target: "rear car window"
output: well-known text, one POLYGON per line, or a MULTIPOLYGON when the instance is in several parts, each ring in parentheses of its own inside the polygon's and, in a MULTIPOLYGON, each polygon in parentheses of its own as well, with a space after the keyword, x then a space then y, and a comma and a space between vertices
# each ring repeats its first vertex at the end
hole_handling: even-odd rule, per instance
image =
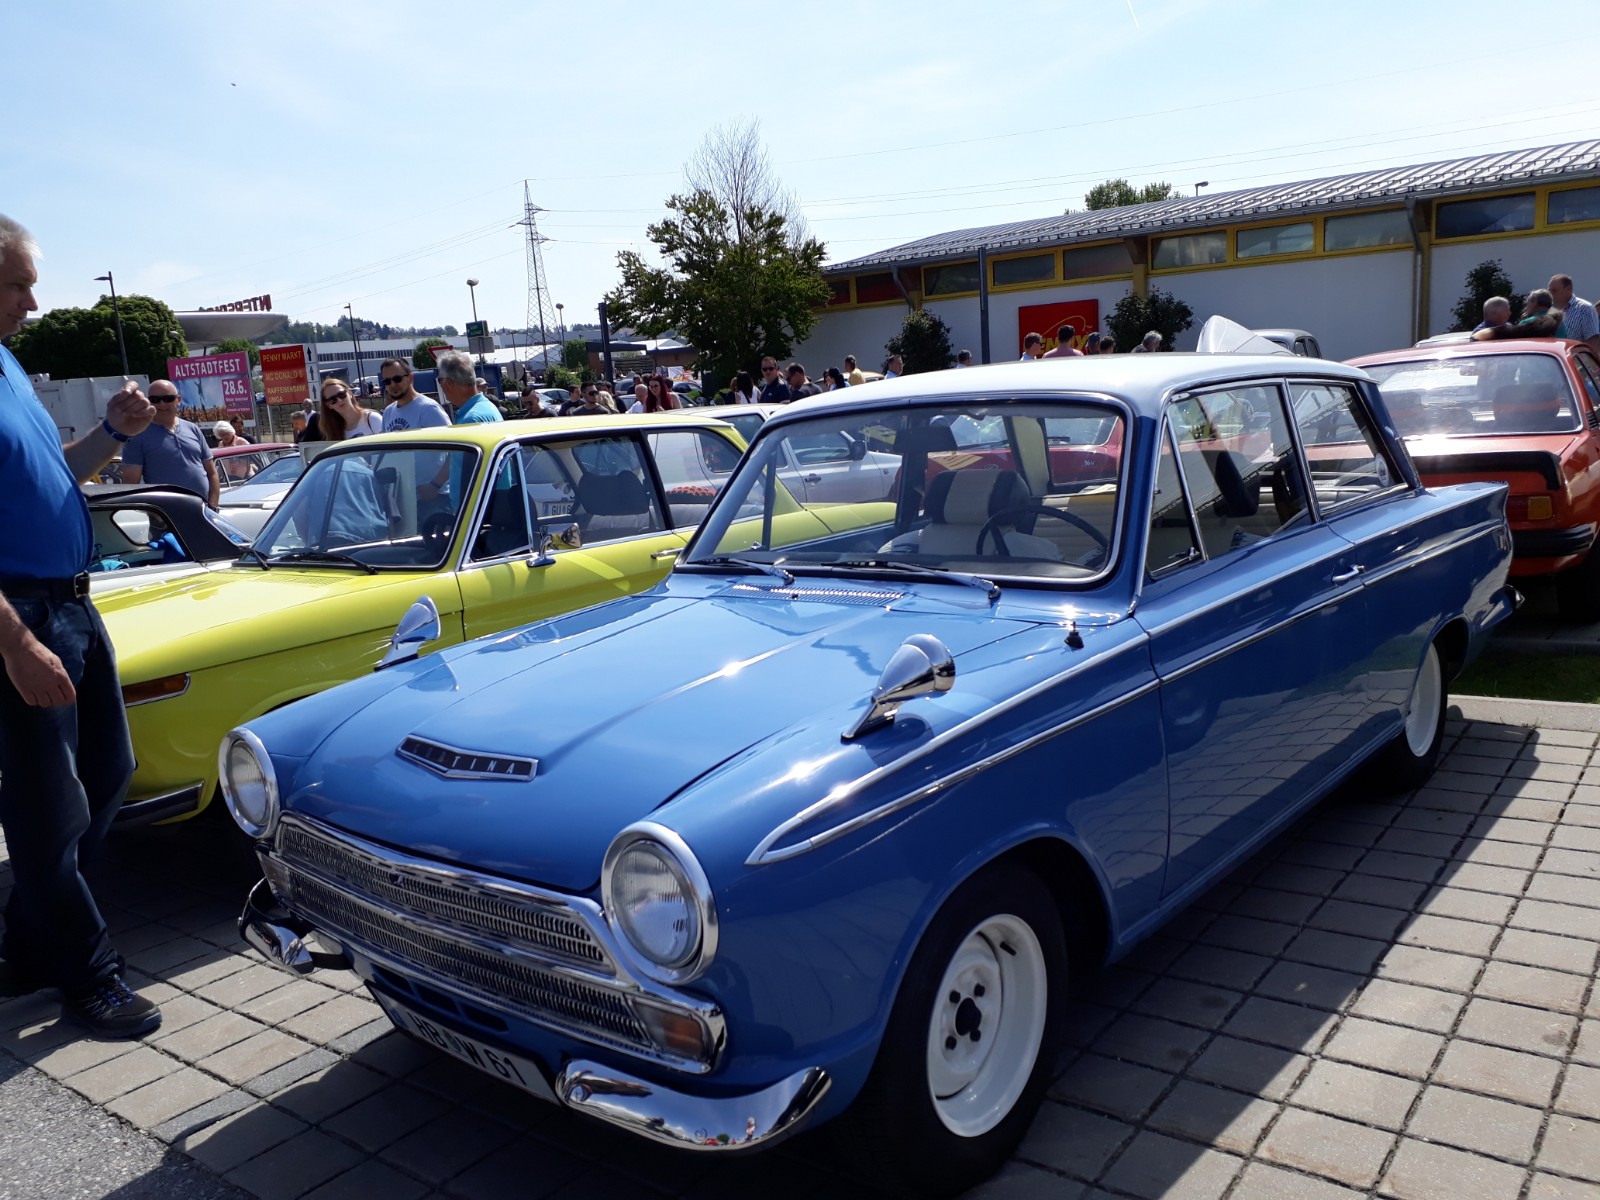
POLYGON ((1404 438, 1435 436, 1497 436, 1575 432, 1581 427, 1569 380, 1559 359, 1547 354, 1459 355, 1369 366, 1365 369, 1377 381, 1397 432, 1404 438))

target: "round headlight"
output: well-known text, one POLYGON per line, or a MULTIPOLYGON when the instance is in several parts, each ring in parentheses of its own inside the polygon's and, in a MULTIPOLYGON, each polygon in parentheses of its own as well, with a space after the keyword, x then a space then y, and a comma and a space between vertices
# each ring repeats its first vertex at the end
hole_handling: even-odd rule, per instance
POLYGON ((714 955, 717 929, 708 882, 689 849, 674 832, 652 825, 635 827, 619 837, 608 852, 603 877, 604 902, 613 925, 625 943, 641 957, 653 974, 671 982, 681 982, 702 971, 714 955))
POLYGON ((231 815, 248 836, 259 838, 269 834, 277 816, 278 799, 275 775, 264 747, 256 737, 247 730, 235 730, 224 740, 219 755, 219 780, 231 815))

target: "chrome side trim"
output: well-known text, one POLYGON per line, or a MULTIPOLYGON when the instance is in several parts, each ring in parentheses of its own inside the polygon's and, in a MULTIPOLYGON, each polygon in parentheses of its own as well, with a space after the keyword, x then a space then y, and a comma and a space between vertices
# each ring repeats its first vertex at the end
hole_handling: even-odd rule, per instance
POLYGON ((156 795, 122 805, 114 819, 114 824, 120 827, 137 826, 198 811, 201 806, 203 784, 197 783, 172 791, 156 795))
MULTIPOLYGON (((937 780, 784 849, 775 850, 771 847, 789 832, 831 807, 838 805, 865 788, 867 784, 904 764, 881 769, 825 798, 779 826, 762 839, 746 860, 746 866, 757 866, 786 860, 806 853, 966 780, 989 768, 1152 692, 1160 686, 1161 680, 1152 680, 1127 693, 937 780)), ((948 738, 970 727, 975 721, 958 726, 940 737, 948 738)))
POLYGON ((833 1083, 824 1068, 808 1067, 755 1093, 715 1098, 685 1095, 594 1062, 574 1059, 565 1066, 553 1085, 558 1098, 568 1107, 621 1127, 631 1133, 681 1149, 733 1153, 770 1146, 802 1128, 833 1083))

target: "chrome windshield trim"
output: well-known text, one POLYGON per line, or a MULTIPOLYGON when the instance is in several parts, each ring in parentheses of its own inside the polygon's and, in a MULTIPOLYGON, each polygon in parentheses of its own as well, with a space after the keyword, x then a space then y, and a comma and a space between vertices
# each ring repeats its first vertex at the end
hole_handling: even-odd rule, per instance
MULTIPOLYGON (((837 807, 894 774, 918 762, 984 724, 1001 717, 1098 662, 1144 648, 1145 640, 1129 642, 1091 657, 1074 659, 1071 666, 1020 692, 1004 702, 955 725, 895 761, 840 786, 766 834, 745 859, 745 866, 755 866, 795 856, 912 802, 912 798, 918 798, 946 784, 943 779, 853 820, 836 832, 830 829, 788 849, 775 852, 772 847, 795 829, 813 821, 829 809, 837 807)), ((1040 741, 1132 699, 1158 684, 1154 679, 1139 689, 1035 737, 1040 741)), ((977 770, 1010 756, 1014 749, 1000 752, 974 765, 977 770)), ((965 778, 968 768, 955 773, 965 778)), ((1032 738, 1021 746, 1035 744, 1032 738)))

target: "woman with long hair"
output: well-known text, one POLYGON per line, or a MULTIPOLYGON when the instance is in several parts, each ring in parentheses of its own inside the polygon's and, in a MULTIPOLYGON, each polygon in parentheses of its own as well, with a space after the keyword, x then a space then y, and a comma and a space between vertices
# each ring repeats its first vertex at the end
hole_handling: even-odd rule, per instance
POLYGON ((380 415, 357 404, 348 386, 339 378, 330 378, 323 381, 321 393, 322 404, 318 422, 321 439, 337 441, 382 432, 382 419, 380 415))
POLYGON ((647 413, 667 411, 680 408, 681 404, 677 395, 662 376, 654 375, 646 381, 647 390, 643 411, 647 413))
POLYGON ((758 398, 752 374, 748 371, 742 370, 735 374, 733 385, 730 391, 730 402, 734 404, 755 404, 758 398))

